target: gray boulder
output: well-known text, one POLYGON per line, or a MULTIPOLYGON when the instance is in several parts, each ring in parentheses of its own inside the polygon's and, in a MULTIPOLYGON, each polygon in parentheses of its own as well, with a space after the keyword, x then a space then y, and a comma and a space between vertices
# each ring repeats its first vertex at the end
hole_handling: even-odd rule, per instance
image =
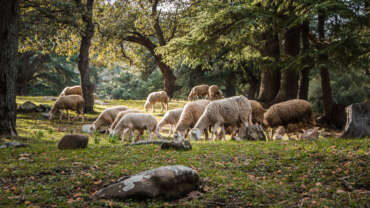
POLYGON ((183 141, 172 142, 162 143, 161 145, 161 149, 164 150, 170 149, 181 150, 187 151, 192 149, 192 147, 191 143, 187 140, 181 140, 183 141))
POLYGON ((167 199, 176 199, 194 190, 198 189, 200 181, 200 178, 197 172, 190 168, 180 165, 173 166, 164 166, 154 169, 142 172, 124 179, 118 182, 100 190, 96 194, 97 197, 106 199, 115 198, 119 199, 136 198, 157 198, 159 197, 167 199))
POLYGON ((18 110, 17 111, 21 113, 27 113, 38 112, 38 108, 37 105, 29 101, 26 101, 26 102, 19 106, 18 110))
POLYGON ((73 149, 86 148, 89 140, 88 136, 82 135, 72 134, 68 134, 70 135, 64 135, 60 141, 59 140, 58 147, 60 149, 73 149))
POLYGON ((346 138, 357 138, 370 137, 370 101, 365 102, 353 104, 347 107, 346 106, 347 120, 346 125, 341 137, 346 138))
POLYGON ((244 127, 239 128, 238 137, 243 140, 261 140, 265 141, 266 139, 266 137, 263 128, 259 125, 251 125, 246 128, 244 127))
POLYGON ((4 142, 0 147, 0 149, 5 148, 10 148, 15 147, 13 148, 24 147, 29 147, 30 145, 17 142, 4 142))

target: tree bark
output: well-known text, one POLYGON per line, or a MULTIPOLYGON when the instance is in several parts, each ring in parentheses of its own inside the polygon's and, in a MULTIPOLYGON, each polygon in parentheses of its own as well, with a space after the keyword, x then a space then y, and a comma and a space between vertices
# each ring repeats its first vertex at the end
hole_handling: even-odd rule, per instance
MULTIPOLYGON (((320 52, 318 59, 319 59, 319 65, 321 80, 322 91, 323 97, 323 103, 324 119, 323 120, 330 122, 332 118, 331 112, 332 112, 333 101, 332 96, 332 91, 330 83, 330 75, 328 69, 326 65, 328 61, 328 56, 326 53, 320 52)), ((324 27, 325 25, 325 15, 323 12, 319 12, 318 21, 318 28, 319 40, 322 41, 325 39, 324 27)))
POLYGON ((86 113, 93 112, 94 102, 94 98, 93 94, 94 90, 94 86, 90 80, 89 57, 89 49, 91 45, 91 40, 94 34, 94 25, 92 20, 93 16, 93 6, 94 0, 88 0, 86 6, 86 12, 83 16, 83 21, 85 25, 85 29, 82 35, 79 58, 78 63, 78 68, 80 73, 80 77, 83 96, 85 102, 84 111, 86 113))
MULTIPOLYGON (((309 82, 309 76, 310 70, 312 66, 310 58, 309 58, 306 53, 305 56, 303 63, 305 65, 301 72, 299 88, 299 99, 301 99, 308 100, 309 82)), ((309 37, 308 39, 309 31, 309 21, 306 21, 302 24, 301 29, 302 51, 303 55, 305 53, 309 50, 309 37)))
POLYGON ((229 74, 226 79, 226 86, 225 93, 225 97, 229 97, 237 95, 236 94, 236 73, 232 71, 230 72, 229 73, 229 74))
POLYGON ((256 79, 251 78, 249 81, 249 88, 247 93, 248 95, 248 99, 250 99, 254 100, 255 98, 256 93, 258 89, 258 80, 256 79))
POLYGON ((0 0, 0 10, 1 14, 0 23, 0 119, 0 136, 17 136, 16 125, 16 106, 15 83, 17 70, 16 66, 17 62, 18 44, 18 25, 17 21, 19 13, 19 4, 18 0, 8 1, 10 0, 0 0))
POLYGON ((159 67, 164 79, 164 89, 167 93, 170 98, 174 97, 173 96, 174 91, 176 90, 175 88, 175 84, 176 78, 173 73, 173 72, 169 66, 162 61, 162 57, 159 55, 154 55, 156 62, 159 67))
MULTIPOLYGON (((276 103, 288 100, 297 98, 298 88, 298 73, 296 69, 295 68, 291 68, 283 71, 281 77, 280 87, 279 92, 275 98, 273 103, 276 103)), ((299 29, 298 25, 287 30, 284 35, 285 42, 284 45, 285 54, 291 57, 297 56, 299 54, 300 48, 300 27, 299 29)))
MULTIPOLYGON (((259 93, 258 100, 265 104, 269 104, 274 98, 278 92, 280 85, 280 72, 276 65, 272 63, 266 63, 261 66, 261 77, 259 93)), ((262 56, 274 58, 276 62, 278 60, 280 55, 279 42, 277 34, 274 33, 272 29, 262 34, 262 41, 266 41, 260 51, 262 56)))

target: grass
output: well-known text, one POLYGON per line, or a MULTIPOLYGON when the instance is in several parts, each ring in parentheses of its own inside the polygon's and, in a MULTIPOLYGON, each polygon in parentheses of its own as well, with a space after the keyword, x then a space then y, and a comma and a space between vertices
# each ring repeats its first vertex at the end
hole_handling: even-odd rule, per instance
MULTIPOLYGON (((192 142, 193 150, 188 152, 170 150, 162 151, 158 145, 136 146, 125 146, 119 142, 109 142, 107 136, 103 134, 90 135, 90 141, 87 149, 61 151, 57 149, 57 142, 66 133, 80 133, 82 123, 78 121, 54 121, 42 120, 35 114, 18 114, 17 127, 19 135, 31 139, 21 142, 30 143, 30 148, 0 149, 0 207, 161 207, 283 207, 369 207, 370 182, 369 167, 370 139, 351 139, 321 138, 317 141, 262 141, 192 142), (99 200, 94 197, 94 193, 101 188, 112 183, 121 176, 135 174, 141 171, 165 165, 175 165, 180 164, 196 169, 202 178, 201 190, 182 199, 171 201, 164 201, 157 199, 142 201, 128 200, 124 201, 114 200, 99 200)), ((144 101, 122 101, 114 100, 107 106, 124 105, 142 110, 144 101)), ((40 97, 17 97, 19 105, 27 100, 40 104, 51 104, 53 101, 47 101, 40 97)), ((171 101, 169 105, 171 109, 183 106, 185 101, 171 101)), ((95 108, 98 113, 86 115, 93 120, 106 106, 99 106, 95 108)), ((164 113, 156 113, 156 117, 161 117, 164 113)))

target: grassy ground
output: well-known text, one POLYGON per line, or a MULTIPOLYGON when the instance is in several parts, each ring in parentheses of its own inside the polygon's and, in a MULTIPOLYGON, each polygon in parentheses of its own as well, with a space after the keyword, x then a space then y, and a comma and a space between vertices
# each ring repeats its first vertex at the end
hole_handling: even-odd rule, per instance
MULTIPOLYGON (((162 151, 159 146, 153 145, 129 147, 114 141, 109 142, 105 134, 90 135, 90 142, 87 149, 61 151, 57 149, 57 142, 64 134, 72 132, 79 134, 82 123, 78 121, 45 121, 37 114, 19 114, 17 121, 17 128, 19 135, 30 139, 21 142, 30 143, 30 148, 0 149, 0 207, 23 207, 27 206, 40 207, 165 207, 169 206, 188 207, 344 207, 369 207, 370 189, 370 156, 370 138, 348 140, 332 138, 321 138, 317 141, 255 141, 237 142, 233 141, 223 142, 192 142, 193 150, 188 152, 162 151), (195 168, 202 178, 201 190, 193 193, 185 198, 173 201, 152 200, 142 201, 128 200, 124 201, 110 200, 99 200, 94 197, 95 192, 104 186, 112 183, 121 176, 134 174, 141 171, 165 165, 174 165, 180 164, 195 168)), ((109 105, 105 106, 97 105, 95 109, 100 112, 107 106, 121 104, 142 110, 144 101, 110 101, 109 105)), ((40 97, 19 97, 16 101, 20 104, 28 100, 41 104, 50 104, 54 101, 47 101, 40 97)), ((172 101, 169 105, 171 109, 185 105, 183 101, 172 101)), ((87 115, 91 120, 97 117, 97 113, 87 115)), ((154 114, 159 118, 164 114, 154 114)))

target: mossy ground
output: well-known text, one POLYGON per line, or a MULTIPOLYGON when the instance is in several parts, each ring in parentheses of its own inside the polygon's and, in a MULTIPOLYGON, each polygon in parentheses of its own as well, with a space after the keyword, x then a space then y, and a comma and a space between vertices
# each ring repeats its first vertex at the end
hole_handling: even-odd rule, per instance
MULTIPOLYGON (((79 133, 82 125, 81 121, 54 121, 44 120, 37 114, 18 114, 17 127, 19 135, 30 139, 21 142, 31 144, 30 148, 0 149, 0 207, 152 207, 182 206, 193 207, 359 207, 368 207, 370 195, 370 147, 370 139, 353 139, 321 138, 317 141, 249 141, 241 142, 231 141, 223 142, 219 141, 215 142, 208 141, 192 142, 193 150, 188 152, 170 150, 162 151, 158 145, 126 146, 118 141, 109 141, 107 135, 101 134, 90 135, 90 141, 87 149, 62 151, 57 149, 57 142, 66 133, 79 133), (102 187, 112 183, 121 176, 134 174, 141 171, 165 165, 175 165, 180 164, 197 169, 202 179, 201 190, 182 199, 171 201, 154 200, 138 201, 99 200, 94 197, 94 193, 102 187)), ((120 104, 143 110, 144 101, 109 101, 109 105, 95 105, 96 113, 87 115, 91 122, 104 108, 120 104)), ((47 101, 41 97, 18 97, 16 101, 20 104, 28 100, 38 104, 52 104, 54 101, 47 101)), ((171 101, 169 105, 170 109, 181 107, 186 103, 182 101, 171 101)), ((164 113, 157 113, 155 117, 160 118, 164 113)), ((7 140, 0 137, 1 142, 7 140)))

